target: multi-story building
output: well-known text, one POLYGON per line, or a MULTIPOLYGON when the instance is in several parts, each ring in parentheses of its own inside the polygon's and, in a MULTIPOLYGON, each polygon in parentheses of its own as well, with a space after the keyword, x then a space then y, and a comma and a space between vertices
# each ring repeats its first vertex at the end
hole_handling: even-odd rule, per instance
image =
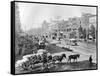
POLYGON ((92 15, 89 19, 89 24, 91 25, 89 26, 94 25, 95 29, 97 25, 96 21, 97 22, 96 18, 97 19, 95 14, 93 17, 92 15))
POLYGON ((83 13, 81 19, 81 24, 83 28, 89 28, 90 23, 97 21, 96 20, 96 15, 89 13, 83 13))
POLYGON ((82 28, 85 28, 86 30, 86 38, 88 39, 89 30, 91 25, 94 25, 96 28, 96 15, 89 13, 83 13, 81 19, 81 24, 82 28))
POLYGON ((58 19, 51 20, 48 26, 49 28, 48 27, 49 32, 53 34, 54 35, 59 37, 60 35, 60 33, 64 35, 66 38, 70 38, 70 33, 71 35, 74 31, 76 33, 75 36, 76 37, 78 38, 79 36, 78 29, 81 25, 81 27, 86 29, 86 30, 88 34, 88 31, 90 24, 94 24, 95 27, 96 23, 96 16, 92 14, 88 13, 83 13, 81 17, 76 17, 70 18, 67 20, 62 19, 56 20, 58 19))

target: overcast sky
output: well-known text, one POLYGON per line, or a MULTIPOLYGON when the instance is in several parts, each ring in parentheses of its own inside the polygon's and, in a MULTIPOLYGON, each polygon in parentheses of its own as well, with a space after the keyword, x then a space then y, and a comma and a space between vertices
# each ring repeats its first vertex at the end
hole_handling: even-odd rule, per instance
POLYGON ((31 29, 32 28, 36 28, 41 27, 41 22, 42 24, 43 20, 47 20, 47 21, 51 19, 49 18, 53 18, 57 16, 61 16, 62 18, 67 19, 71 17, 80 17, 82 13, 82 12, 87 13, 97 14, 96 13, 96 8, 94 7, 89 7, 77 6, 73 6, 59 5, 42 4, 28 3, 19 3, 18 6, 19 6, 20 18, 21 23, 21 27, 24 31, 27 30, 31 29))

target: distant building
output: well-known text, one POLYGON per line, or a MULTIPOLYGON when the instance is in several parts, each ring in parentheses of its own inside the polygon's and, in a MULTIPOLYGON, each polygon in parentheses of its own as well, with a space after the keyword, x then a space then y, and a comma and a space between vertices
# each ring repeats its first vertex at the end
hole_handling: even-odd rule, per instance
POLYGON ((72 22, 62 19, 59 20, 52 20, 50 23, 49 28, 51 32, 53 35, 54 36, 55 35, 57 37, 62 37, 60 38, 64 37, 69 38, 69 36, 70 32, 76 29, 78 27, 75 25, 74 24, 72 29, 72 23, 71 25, 72 22), (73 27, 76 26, 75 28, 73 27))
MULTIPOLYGON (((96 16, 90 13, 83 13, 81 17, 76 17, 70 18, 67 20, 57 18, 59 19, 55 18, 57 19, 51 19, 48 25, 48 29, 49 33, 53 35, 54 37, 54 35, 58 37, 59 37, 61 32, 63 34, 62 37, 64 34, 64 37, 69 38, 70 38, 70 35, 74 32, 75 33, 76 31, 76 36, 74 37, 78 38, 79 36, 78 29, 81 25, 83 27, 81 28, 86 28, 88 34, 88 30, 91 23, 92 24, 96 25, 96 16)), ((46 22, 45 23, 44 21, 45 25, 47 25, 46 22)))
POLYGON ((49 24, 45 19, 42 24, 42 28, 46 30, 47 28, 48 30, 48 26, 49 24))
POLYGON ((83 28, 89 28, 90 23, 94 21, 96 17, 94 14, 88 13, 83 13, 81 19, 81 24, 83 28))
POLYGON ((97 23, 96 16, 95 14, 94 16, 93 16, 89 18, 89 22, 90 26, 93 25, 94 25, 95 29, 97 25, 96 21, 97 23))
POLYGON ((81 24, 82 28, 85 28, 86 30, 86 35, 87 33, 86 38, 87 40, 88 38, 89 30, 91 25, 94 25, 96 28, 96 15, 89 13, 83 13, 81 19, 81 24))

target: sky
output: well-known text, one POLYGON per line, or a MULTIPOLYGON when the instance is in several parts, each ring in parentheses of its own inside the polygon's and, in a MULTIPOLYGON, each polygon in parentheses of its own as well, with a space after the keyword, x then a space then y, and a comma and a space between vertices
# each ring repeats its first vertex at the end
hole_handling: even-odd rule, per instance
POLYGON ((32 29, 32 28, 36 28, 41 27, 41 23, 45 20, 48 21, 52 18, 54 18, 58 16, 62 16, 60 17, 63 18, 67 20, 68 18, 73 17, 81 17, 82 13, 89 13, 96 14, 96 8, 94 7, 90 7, 76 6, 62 5, 57 5, 43 4, 29 3, 18 3, 19 8, 19 12, 21 25, 22 30, 26 31, 32 29))

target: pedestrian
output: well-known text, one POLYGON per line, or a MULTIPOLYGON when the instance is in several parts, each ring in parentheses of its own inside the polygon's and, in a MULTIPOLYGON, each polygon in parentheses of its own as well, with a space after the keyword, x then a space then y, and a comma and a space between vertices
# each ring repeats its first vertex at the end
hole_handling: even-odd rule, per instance
POLYGON ((92 64, 92 59, 93 61, 92 56, 93 55, 90 55, 89 59, 89 63, 92 64))

